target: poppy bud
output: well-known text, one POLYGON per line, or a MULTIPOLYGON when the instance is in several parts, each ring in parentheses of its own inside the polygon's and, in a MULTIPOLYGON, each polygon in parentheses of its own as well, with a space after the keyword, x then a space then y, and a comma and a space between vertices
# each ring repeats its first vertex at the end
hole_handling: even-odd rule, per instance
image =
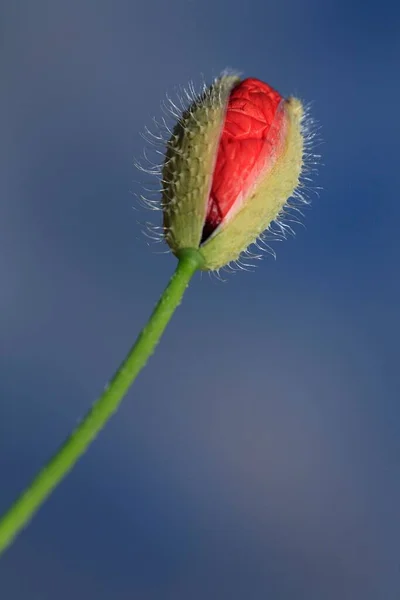
POLYGON ((189 248, 199 249, 204 259, 203 270, 218 269, 239 257, 275 220, 298 185, 302 169, 304 145, 302 130, 303 109, 300 101, 293 98, 285 99, 273 88, 257 79, 249 78, 241 81, 236 75, 223 75, 217 80, 183 112, 169 139, 162 175, 163 193, 162 200, 164 236, 172 250, 178 257, 181 250, 189 248))

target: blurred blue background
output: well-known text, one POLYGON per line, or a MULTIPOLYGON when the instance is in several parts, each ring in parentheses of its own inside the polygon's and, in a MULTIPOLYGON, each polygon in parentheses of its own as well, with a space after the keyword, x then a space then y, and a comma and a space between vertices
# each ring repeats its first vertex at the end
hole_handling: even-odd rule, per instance
POLYGON ((91 405, 135 338, 176 264, 172 255, 158 255, 158 246, 147 246, 137 221, 150 220, 155 215, 131 208, 148 178, 132 169, 133 159, 143 152, 139 131, 161 114, 160 102, 179 85, 211 79, 227 66, 267 81, 286 95, 295 94, 313 103, 312 113, 322 126, 324 167, 315 183, 325 190, 315 201, 295 239, 273 245, 279 258, 266 257, 255 272, 232 275, 226 283, 197 275, 163 340, 118 413, 87 454, 0 562, 0 593, 3 600, 101 600, 260 599, 303 600, 393 600, 400 597, 400 539, 399 278, 399 111, 400 7, 394 2, 328 0, 236 1, 211 0, 15 1, 1 6, 0 270, 2 286, 0 297, 0 512, 9 505, 91 405))

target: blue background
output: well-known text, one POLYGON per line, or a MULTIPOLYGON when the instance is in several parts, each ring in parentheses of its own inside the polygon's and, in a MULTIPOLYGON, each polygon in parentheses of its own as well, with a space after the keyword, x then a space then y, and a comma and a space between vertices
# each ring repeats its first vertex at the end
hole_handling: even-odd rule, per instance
POLYGON ((223 283, 206 276, 197 276, 157 351, 111 423, 0 563, 0 594, 6 600, 200 599, 395 600, 400 594, 399 277, 399 110, 400 8, 395 2, 296 0, 232 2, 215 0, 13 1, 1 6, 0 267, 0 511, 5 509, 85 413, 130 346, 174 268, 175 259, 146 244, 138 222, 158 216, 131 208, 147 178, 133 169, 133 159, 141 155, 143 144, 138 132, 161 114, 160 103, 178 85, 210 79, 227 66, 267 81, 285 95, 296 94, 313 104, 312 113, 322 126, 324 166, 314 184, 324 187, 294 239, 274 245, 278 259, 267 257, 254 273, 238 273, 223 283))

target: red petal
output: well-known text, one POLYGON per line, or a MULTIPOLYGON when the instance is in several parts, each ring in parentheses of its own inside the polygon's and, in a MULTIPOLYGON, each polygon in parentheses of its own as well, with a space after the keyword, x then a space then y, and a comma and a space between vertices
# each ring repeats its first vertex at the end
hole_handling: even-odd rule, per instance
POLYGON ((246 192, 273 156, 279 140, 283 116, 283 112, 278 110, 283 97, 267 84, 253 78, 248 78, 239 83, 232 91, 229 99, 224 126, 219 146, 208 205, 207 215, 203 235, 203 241, 208 238, 225 217, 234 204, 236 200, 246 192))

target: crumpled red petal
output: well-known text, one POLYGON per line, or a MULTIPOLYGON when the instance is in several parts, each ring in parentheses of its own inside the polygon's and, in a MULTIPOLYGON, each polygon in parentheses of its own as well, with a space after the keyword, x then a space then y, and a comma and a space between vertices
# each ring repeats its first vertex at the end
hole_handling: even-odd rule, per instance
POLYGON ((220 140, 202 239, 203 243, 211 235, 226 216, 236 201, 243 197, 261 172, 273 158, 280 138, 282 122, 284 115, 283 111, 279 111, 279 107, 283 99, 279 93, 267 84, 255 78, 247 78, 238 84, 230 94, 224 126, 220 140))

